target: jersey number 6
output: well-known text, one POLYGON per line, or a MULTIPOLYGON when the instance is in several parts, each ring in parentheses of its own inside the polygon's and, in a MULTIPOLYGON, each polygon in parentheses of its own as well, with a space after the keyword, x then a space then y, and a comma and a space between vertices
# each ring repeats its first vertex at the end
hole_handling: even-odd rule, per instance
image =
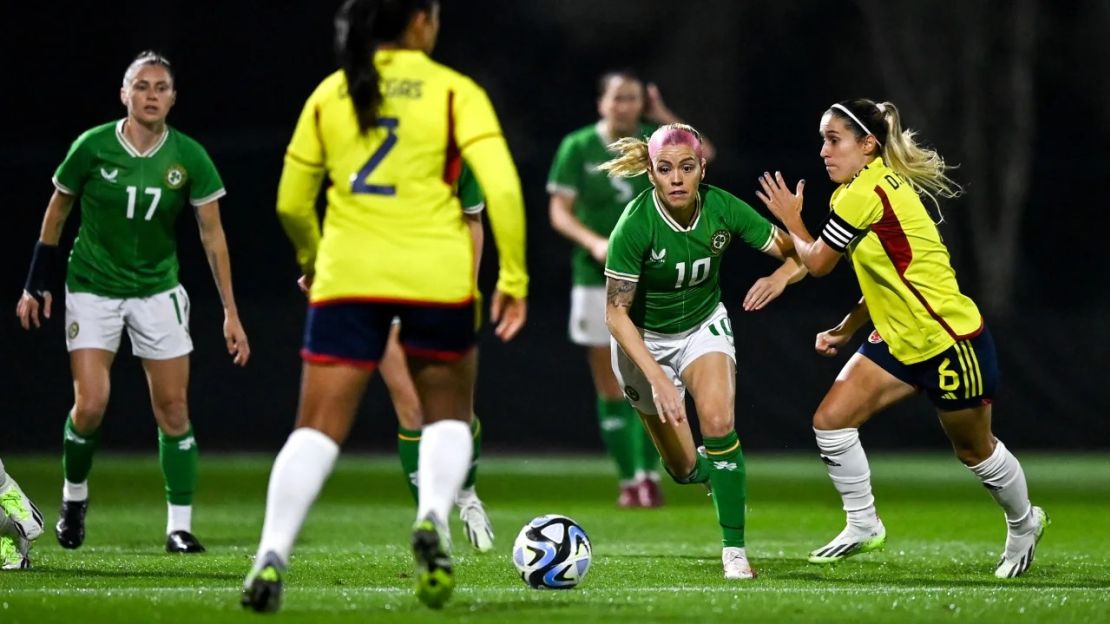
POLYGON ((384 159, 388 153, 398 142, 397 130, 399 119, 384 117, 378 120, 378 126, 387 129, 387 135, 385 139, 355 175, 351 179, 351 192, 357 194, 367 194, 391 196, 396 195, 396 187, 392 185, 378 185, 366 183, 368 178, 384 159))

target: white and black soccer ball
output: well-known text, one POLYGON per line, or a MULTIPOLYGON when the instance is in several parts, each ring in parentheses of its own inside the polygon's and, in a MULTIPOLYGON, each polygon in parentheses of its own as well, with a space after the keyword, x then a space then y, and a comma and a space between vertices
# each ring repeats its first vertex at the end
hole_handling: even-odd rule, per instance
POLYGON ((537 517, 523 527, 514 542, 513 561, 523 580, 534 589, 569 589, 578 585, 587 574, 592 559, 592 546, 587 534, 574 520, 565 516, 552 514, 537 517))

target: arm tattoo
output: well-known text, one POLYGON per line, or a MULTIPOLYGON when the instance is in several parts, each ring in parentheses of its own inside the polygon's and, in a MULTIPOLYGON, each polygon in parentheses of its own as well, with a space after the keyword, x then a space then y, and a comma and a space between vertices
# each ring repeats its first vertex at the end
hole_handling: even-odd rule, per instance
POLYGON ((610 306, 629 308, 631 305, 635 295, 637 284, 633 282, 625 280, 621 280, 610 277, 607 280, 607 302, 610 306))

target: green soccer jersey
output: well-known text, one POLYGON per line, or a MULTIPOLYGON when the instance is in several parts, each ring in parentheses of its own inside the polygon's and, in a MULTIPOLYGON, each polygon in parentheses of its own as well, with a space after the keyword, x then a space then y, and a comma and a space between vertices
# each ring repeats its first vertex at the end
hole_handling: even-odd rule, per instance
POLYGON ((86 292, 113 298, 145 297, 170 289, 179 282, 174 224, 185 202, 197 207, 225 196, 224 186, 214 165, 202 145, 167 125, 162 138, 142 155, 124 138, 122 120, 96 127, 82 134, 73 144, 52 179, 60 192, 80 198, 81 224, 69 260, 66 284, 71 292, 86 292))
POLYGON ((484 196, 480 186, 469 167, 464 163, 461 168, 459 177, 457 181, 456 192, 460 202, 463 212, 471 215, 481 213, 484 209, 484 196))
POLYGON ((773 226, 749 205, 726 191, 703 183, 699 188, 694 216, 689 227, 683 227, 673 219, 651 189, 642 193, 625 210, 611 235, 605 276, 638 283, 629 315, 634 324, 641 328, 660 333, 675 334, 694 328, 711 314, 721 300, 719 281, 721 256, 736 235, 755 250, 766 251, 773 243, 773 226))
MULTIPOLYGON (((646 176, 631 178, 609 177, 606 172, 597 170, 597 166, 617 156, 606 147, 614 140, 603 136, 600 124, 592 124, 571 133, 564 138, 557 152, 548 177, 547 189, 549 193, 565 193, 574 196, 573 211, 578 220, 590 230, 604 237, 608 237, 627 203, 651 185, 646 176)), ((605 284, 603 268, 586 249, 576 245, 572 253, 572 279, 574 285, 600 286, 605 284)), ((642 124, 637 128, 636 137, 649 137, 656 127, 652 125, 642 124)))

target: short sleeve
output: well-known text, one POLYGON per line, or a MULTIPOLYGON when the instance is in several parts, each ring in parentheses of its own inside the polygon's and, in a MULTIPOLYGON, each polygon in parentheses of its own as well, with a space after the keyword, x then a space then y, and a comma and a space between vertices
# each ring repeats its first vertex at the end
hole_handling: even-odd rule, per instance
POLYGON ((189 203, 196 208, 216 200, 226 195, 226 190, 216 167, 206 150, 199 143, 193 142, 190 148, 192 164, 190 175, 189 203))
POLYGON ((546 189, 550 194, 559 193, 576 196, 579 190, 580 176, 583 170, 583 162, 581 154, 581 150, 577 149, 577 145, 572 135, 564 138, 559 147, 550 169, 546 189))
POLYGON ((55 186, 59 191, 67 195, 76 196, 82 192, 87 175, 92 165, 93 158, 92 149, 87 145, 88 131, 76 139, 70 148, 65 158, 56 170, 52 179, 55 186))
POLYGON ((481 213, 485 209, 484 198, 481 188, 469 167, 464 163, 461 169, 457 184, 457 194, 464 213, 473 215, 481 213))
POLYGON ((739 236, 748 245, 757 250, 765 252, 774 244, 774 228, 770 222, 756 211, 751 205, 732 195, 728 195, 728 216, 730 228, 734 234, 739 236))
POLYGON ((857 192, 851 189, 843 188, 835 192, 831 202, 832 206, 829 217, 821 231, 820 237, 825 243, 842 254, 854 240, 865 233, 869 227, 881 218, 882 212, 879 199, 875 194, 857 192))
POLYGON ((604 274, 608 277, 638 283, 641 272, 644 258, 650 245, 650 234, 645 226, 635 219, 636 211, 626 208, 610 236, 604 274))

